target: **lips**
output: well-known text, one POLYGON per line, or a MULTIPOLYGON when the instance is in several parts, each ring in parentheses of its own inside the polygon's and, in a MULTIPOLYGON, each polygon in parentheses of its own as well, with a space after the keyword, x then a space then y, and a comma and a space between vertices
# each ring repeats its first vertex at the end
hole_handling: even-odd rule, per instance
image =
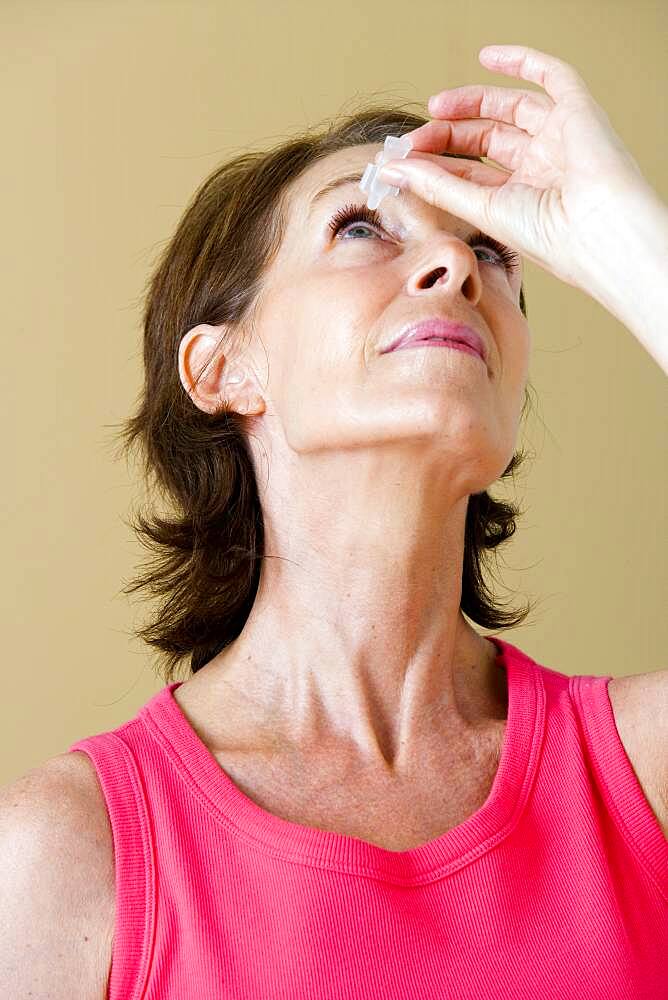
POLYGON ((473 329, 465 325, 451 322, 435 317, 404 328, 399 335, 388 347, 383 349, 380 353, 388 353, 410 342, 431 340, 435 339, 459 342, 467 345, 477 352, 486 364, 487 358, 487 352, 485 343, 480 335, 473 329))

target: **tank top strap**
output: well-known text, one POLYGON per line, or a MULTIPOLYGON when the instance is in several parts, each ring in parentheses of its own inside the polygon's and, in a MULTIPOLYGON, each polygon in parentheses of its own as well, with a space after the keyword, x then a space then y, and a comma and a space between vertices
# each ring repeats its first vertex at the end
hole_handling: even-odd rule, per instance
POLYGON ((155 886, 154 841, 147 804, 147 796, 140 771, 129 746, 118 734, 125 726, 116 731, 102 733, 77 741, 67 750, 87 753, 94 765, 104 794, 113 837, 114 853, 116 910, 109 990, 109 997, 140 1000, 142 984, 146 978, 151 956, 151 943, 154 935, 156 893, 155 886))

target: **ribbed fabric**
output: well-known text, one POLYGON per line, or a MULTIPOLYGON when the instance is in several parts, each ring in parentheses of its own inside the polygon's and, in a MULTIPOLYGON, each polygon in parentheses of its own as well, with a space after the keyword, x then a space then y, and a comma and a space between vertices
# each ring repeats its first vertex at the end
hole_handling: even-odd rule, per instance
POLYGON ((642 791, 617 732, 607 690, 609 676, 570 676, 541 665, 515 646, 491 635, 508 680, 508 715, 498 771, 486 803, 462 824, 411 850, 394 852, 354 837, 292 823, 264 810, 238 789, 198 737, 172 695, 179 682, 166 685, 126 724, 71 745, 90 756, 100 778, 113 831, 116 871, 116 922, 108 1000, 488 1000, 666 1000, 668 991, 668 843, 642 791))

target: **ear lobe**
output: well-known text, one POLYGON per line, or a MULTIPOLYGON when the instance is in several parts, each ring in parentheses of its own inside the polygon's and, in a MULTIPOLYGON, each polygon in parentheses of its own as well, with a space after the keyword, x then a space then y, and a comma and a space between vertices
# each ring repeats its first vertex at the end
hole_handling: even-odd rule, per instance
POLYGON ((230 409, 234 412, 251 416, 257 416, 265 412, 266 406, 264 399, 256 393, 250 393, 246 392, 232 403, 230 409))

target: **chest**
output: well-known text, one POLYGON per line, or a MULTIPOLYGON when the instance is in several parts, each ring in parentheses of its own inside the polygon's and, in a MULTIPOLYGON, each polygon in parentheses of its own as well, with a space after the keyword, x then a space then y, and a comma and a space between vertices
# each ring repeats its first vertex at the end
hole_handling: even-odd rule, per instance
POLYGON ((405 851, 430 841, 462 823, 482 807, 490 793, 498 767, 503 737, 503 726, 498 726, 494 731, 472 740, 468 746, 460 749, 456 759, 451 755, 424 764, 420 772, 401 780, 365 775, 360 768, 341 761, 308 761, 288 758, 249 757, 228 752, 214 754, 221 767, 239 790, 265 811, 293 823, 355 837, 392 851, 405 851), (447 780, 437 781, 436 775, 447 775, 447 780))
MULTIPOLYGON (((420 758, 420 767, 401 783, 366 774, 355 762, 347 762, 335 751, 316 760, 310 755, 300 756, 281 753, 238 752, 229 744, 221 750, 212 737, 205 705, 198 704, 182 686, 175 693, 188 721, 239 791, 267 812, 292 823, 353 836, 393 851, 407 850, 423 844, 460 825, 481 808, 489 795, 498 769, 506 722, 502 719, 457 745, 456 751, 446 749, 420 758), (438 776, 447 775, 447 781, 436 780, 438 776)), ((657 709, 657 693, 649 683, 659 675, 646 674, 611 679, 607 688, 619 738, 646 798, 665 836, 668 838, 668 794, 658 770, 666 754, 660 750, 661 725, 654 725, 657 709)))

